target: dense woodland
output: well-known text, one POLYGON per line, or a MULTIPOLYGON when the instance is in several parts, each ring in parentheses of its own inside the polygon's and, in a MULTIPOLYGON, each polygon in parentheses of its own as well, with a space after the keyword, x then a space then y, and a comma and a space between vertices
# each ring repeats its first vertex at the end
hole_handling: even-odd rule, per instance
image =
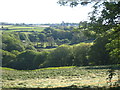
MULTIPOLYGON (((94 10, 90 14, 90 22, 80 22, 79 26, 75 27, 66 26, 62 26, 56 27, 60 29, 59 30, 54 27, 48 27, 44 28, 44 30, 40 32, 34 32, 26 33, 22 31, 20 32, 7 32, 10 30, 3 30, 2 33, 2 47, 1 52, 3 56, 2 59, 2 66, 17 69, 24 70, 28 70, 46 67, 65 66, 76 66, 97 65, 107 65, 120 64, 120 42, 119 44, 120 36, 120 30, 119 32, 120 26, 119 22, 120 14, 120 1, 118 2, 105 2, 97 3, 93 6, 94 10), (100 12, 102 13, 96 17, 96 16, 99 12, 99 9, 102 5, 103 9, 100 12)), ((73 6, 77 6, 77 3, 70 3, 72 2, 67 3, 59 2, 60 5, 69 4, 73 6)), ((88 4, 86 3, 82 3, 82 5, 88 4)))

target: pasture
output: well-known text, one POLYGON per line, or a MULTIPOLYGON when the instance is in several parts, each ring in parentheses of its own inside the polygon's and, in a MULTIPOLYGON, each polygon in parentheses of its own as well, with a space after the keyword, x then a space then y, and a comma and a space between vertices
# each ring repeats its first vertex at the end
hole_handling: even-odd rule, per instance
POLYGON ((70 66, 66 67, 55 67, 45 68, 33 70, 18 70, 7 68, 2 68, 2 80, 3 88, 49 88, 66 87, 70 87, 70 86, 79 88, 90 87, 109 87, 111 83, 112 88, 113 87, 115 87, 115 85, 120 86, 120 83, 118 83, 119 78, 120 66, 114 67, 114 73, 117 75, 114 75, 110 82, 106 79, 108 76, 108 70, 110 70, 110 66, 87 66, 81 67, 70 66))
MULTIPOLYGON (((10 32, 32 32, 30 31, 35 32, 35 31, 39 32, 43 31, 45 27, 37 26, 22 26, 8 25, 3 25, 3 31, 10 32)), ((1 25, 0 27, 2 27, 1 25)))

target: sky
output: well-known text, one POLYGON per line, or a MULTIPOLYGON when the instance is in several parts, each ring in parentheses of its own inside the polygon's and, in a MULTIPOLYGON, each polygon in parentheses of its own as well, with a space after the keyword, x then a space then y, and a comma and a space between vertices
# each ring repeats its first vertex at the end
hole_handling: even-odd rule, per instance
POLYGON ((90 5, 88 6, 80 6, 80 5, 76 7, 72 8, 68 6, 61 6, 58 4, 57 3, 58 0, 0 0, 0 22, 17 23, 26 23, 30 24, 31 23, 36 24, 40 23, 38 24, 45 23, 61 23, 62 21, 66 22, 75 23, 79 23, 80 21, 84 21, 88 20, 88 14, 92 9, 91 10, 90 5))

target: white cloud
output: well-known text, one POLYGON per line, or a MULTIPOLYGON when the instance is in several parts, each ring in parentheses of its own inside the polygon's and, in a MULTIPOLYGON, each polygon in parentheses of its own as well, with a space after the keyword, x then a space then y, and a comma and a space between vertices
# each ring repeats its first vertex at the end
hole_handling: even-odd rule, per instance
POLYGON ((66 6, 68 7, 64 6, 61 6, 55 2, 59 1, 57 0, 0 0, 1 5, 0 6, 0 13, 1 11, 0 18, 0 22, 5 22, 20 23, 24 22, 25 23, 59 23, 63 21, 68 22, 78 22, 82 20, 86 20, 87 19, 86 16, 87 18, 87 13, 91 10, 90 7, 81 7, 81 6, 73 8, 66 6))

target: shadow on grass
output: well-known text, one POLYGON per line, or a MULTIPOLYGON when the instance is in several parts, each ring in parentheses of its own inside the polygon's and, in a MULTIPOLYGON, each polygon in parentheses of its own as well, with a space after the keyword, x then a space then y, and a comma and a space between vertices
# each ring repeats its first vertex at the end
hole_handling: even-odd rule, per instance
POLYGON ((120 70, 120 65, 115 65, 117 66, 89 66, 84 69, 109 69, 120 70))

